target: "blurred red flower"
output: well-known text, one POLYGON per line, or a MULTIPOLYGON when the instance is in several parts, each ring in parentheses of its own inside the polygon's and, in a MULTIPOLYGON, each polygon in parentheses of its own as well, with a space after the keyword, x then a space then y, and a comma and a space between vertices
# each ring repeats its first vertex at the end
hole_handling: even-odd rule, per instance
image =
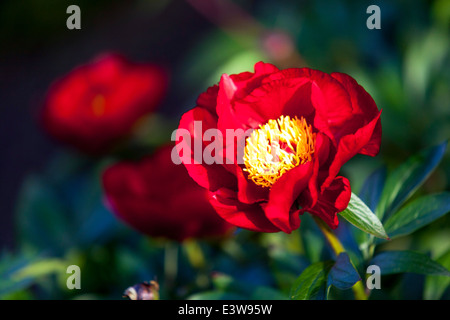
POLYGON ((379 152, 381 137, 380 112, 370 95, 350 76, 340 73, 329 74, 307 68, 293 68, 280 70, 271 64, 260 62, 255 65, 254 73, 248 72, 232 75, 223 75, 218 85, 212 86, 198 97, 197 106, 182 116, 176 138, 178 152, 190 175, 198 184, 209 190, 211 203, 224 219, 237 226, 255 231, 268 232, 284 231, 288 233, 300 227, 300 215, 306 212, 319 216, 333 229, 338 226, 337 213, 347 208, 351 193, 349 181, 338 174, 342 165, 358 153, 373 156, 379 152), (203 135, 209 129, 219 129, 225 142, 220 156, 224 159, 221 163, 208 164, 199 162, 193 151, 185 146, 201 145, 205 147, 203 135), (203 132, 194 132, 195 121, 201 121, 203 132), (226 131, 232 129, 236 132, 236 138, 228 139, 226 131), (228 152, 230 148, 234 149, 234 159, 229 159, 228 152), (187 130, 191 133, 188 139, 180 133, 187 130), (185 150, 190 150, 191 154, 184 154, 185 150))
POLYGON ((86 153, 97 154, 107 151, 117 141, 129 134, 137 120, 157 107, 164 95, 167 88, 167 75, 158 65, 131 62, 123 56, 113 53, 109 53, 101 56, 91 62, 76 68, 50 86, 45 101, 42 116, 45 129, 54 137, 60 141, 69 144, 86 153))
POLYGON ((176 165, 171 160, 171 153, 173 146, 163 146, 152 155, 145 158, 138 163, 128 162, 119 162, 106 169, 103 174, 102 181, 107 203, 118 217, 132 227, 143 233, 153 237, 162 237, 178 241, 182 241, 188 238, 203 238, 223 236, 229 233, 234 227, 218 216, 214 209, 209 202, 207 191, 196 184, 189 176, 183 165, 176 165))

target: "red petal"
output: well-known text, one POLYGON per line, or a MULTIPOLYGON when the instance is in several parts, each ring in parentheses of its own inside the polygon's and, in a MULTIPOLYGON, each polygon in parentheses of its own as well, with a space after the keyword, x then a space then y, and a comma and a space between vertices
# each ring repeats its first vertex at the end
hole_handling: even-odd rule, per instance
POLYGON ((245 130, 249 127, 244 123, 240 122, 236 117, 236 113, 232 105, 232 101, 234 94, 237 90, 237 86, 233 81, 228 75, 224 74, 221 78, 219 85, 219 89, 218 93, 216 110, 218 118, 217 128, 221 129, 224 133, 226 129, 241 129, 245 130))
POLYGON ((254 67, 255 73, 255 75, 259 76, 260 75, 264 75, 273 73, 279 71, 279 69, 274 65, 269 63, 265 63, 261 61, 259 62, 257 62, 254 67))
POLYGON ((219 85, 215 85, 208 88, 207 91, 200 94, 196 102, 198 107, 201 107, 206 109, 214 115, 216 115, 216 110, 217 98, 219 89, 219 85))
POLYGON ((379 152, 381 144, 381 138, 382 132, 381 125, 381 121, 379 118, 371 137, 369 141, 358 153, 370 156, 376 156, 379 152))
POLYGON ((364 148, 369 142, 372 138, 376 127, 379 121, 380 112, 377 117, 372 120, 371 122, 359 129, 353 134, 346 135, 340 139, 336 154, 329 168, 327 178, 322 186, 322 190, 327 187, 338 173, 343 164, 344 164, 364 148))
POLYGON ((228 222, 236 226, 246 229, 259 232, 276 232, 280 231, 277 227, 272 224, 265 216, 261 206, 257 204, 245 204, 238 201, 236 192, 223 188, 214 193, 210 193, 210 202, 220 216, 228 222))
POLYGON ((309 180, 308 187, 301 195, 298 199, 298 204, 303 208, 307 207, 311 207, 315 205, 317 201, 319 194, 319 187, 322 183, 319 178, 320 167, 326 166, 329 161, 328 158, 331 143, 329 138, 323 133, 319 132, 316 136, 315 150, 314 157, 314 163, 313 172, 309 180))
POLYGON ((295 116, 301 116, 305 117, 307 121, 312 118, 311 114, 315 111, 311 103, 311 87, 306 79, 284 79, 267 83, 258 87, 242 99, 234 101, 234 108, 240 112, 237 116, 240 122, 246 123, 248 127, 256 128, 259 124, 264 123, 271 119, 277 119, 282 115, 294 117, 295 116))
POLYGON ((198 107, 196 107, 183 115, 180 121, 179 129, 184 129, 188 131, 191 136, 180 138, 184 131, 180 130, 177 131, 177 147, 178 153, 184 161, 185 154, 181 154, 181 150, 189 150, 189 154, 188 158, 190 163, 183 161, 183 163, 188 171, 189 175, 201 186, 211 191, 215 191, 223 186, 231 188, 236 185, 236 178, 220 164, 207 164, 203 161, 201 161, 205 144, 203 140, 203 135, 205 131, 211 128, 215 128, 216 118, 208 110, 198 107), (194 121, 200 121, 202 125, 201 132, 195 132, 194 128, 195 124, 194 121), (201 144, 200 155, 195 153, 195 143, 201 144), (190 148, 186 143, 185 139, 189 139, 190 143, 190 148))
MULTIPOLYGON (((352 116, 352 110, 351 101, 348 94, 342 84, 330 75, 326 73, 308 68, 289 68, 272 74, 264 79, 263 83, 267 83, 290 79, 293 80, 295 79, 301 83, 310 82, 310 98, 306 101, 311 101, 316 111, 316 115, 314 123, 315 127, 328 135, 334 140, 333 132, 335 127, 339 128, 344 122, 352 116)), ((302 103, 300 99, 297 103, 302 103)))
POLYGON ((262 80, 271 73, 278 71, 278 68, 271 64, 260 62, 255 65, 255 73, 244 72, 242 73, 229 76, 225 74, 221 77, 219 84, 219 89, 217 103, 217 113, 219 116, 218 128, 223 130, 228 129, 235 129, 240 128, 242 129, 255 128, 265 120, 251 108, 240 108, 234 106, 234 100, 242 98, 246 96, 254 89, 260 86, 262 80))
POLYGON ((292 209, 293 204, 300 194, 307 186, 310 178, 313 172, 314 163, 312 161, 305 164, 295 167, 284 174, 271 188, 267 205, 264 209, 267 217, 270 221, 284 232, 289 233, 296 229, 300 226, 300 219, 298 215, 293 213, 297 212, 297 208, 292 209))
POLYGON ((349 94, 352 104, 352 108, 354 116, 358 114, 362 115, 369 121, 376 117, 379 112, 375 102, 362 86, 359 85, 355 79, 350 76, 346 74, 340 73, 332 73, 331 76, 337 80, 342 84, 349 94))
POLYGON ((253 73, 246 72, 235 75, 230 76, 238 87, 237 91, 234 98, 237 99, 244 97, 253 90, 257 87, 260 86, 262 81, 269 75, 275 72, 277 72, 280 70, 272 64, 261 62, 257 62, 254 67, 255 72, 253 73))
POLYGON ((262 187, 256 184, 251 180, 247 179, 247 174, 243 172, 239 166, 236 166, 236 175, 238 182, 238 200, 244 203, 251 204, 258 202, 267 201, 270 189, 262 187))
MULTIPOLYGON (((367 124, 379 115, 379 111, 372 97, 366 92, 364 88, 357 83, 356 80, 348 75, 341 73, 332 73, 332 76, 339 81, 340 81, 350 95, 352 106, 354 116, 341 128, 337 134, 339 139, 339 137, 350 133, 354 133, 357 129, 367 124)), ((363 148, 358 152, 366 155, 375 156, 379 151, 381 140, 381 121, 378 121, 371 138, 363 148)))
POLYGON ((337 216, 337 213, 343 211, 347 207, 350 200, 351 194, 351 190, 349 181, 343 177, 338 177, 333 180, 329 187, 322 192, 319 197, 316 205, 312 208, 306 209, 309 213, 316 215, 326 222, 332 229, 336 229, 339 223, 337 216))

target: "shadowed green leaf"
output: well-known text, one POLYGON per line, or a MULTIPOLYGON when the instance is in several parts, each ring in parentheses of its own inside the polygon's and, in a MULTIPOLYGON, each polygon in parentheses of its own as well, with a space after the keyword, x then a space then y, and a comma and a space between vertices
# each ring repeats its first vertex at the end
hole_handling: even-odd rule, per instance
POLYGON ((351 288, 354 284, 358 282, 361 278, 356 270, 352 264, 349 257, 347 253, 343 252, 344 253, 340 253, 335 262, 328 275, 328 286, 332 285, 339 289, 344 290, 351 288))
POLYGON ((17 218, 19 242, 27 246, 38 249, 43 248, 49 250, 60 251, 64 248, 73 244, 72 231, 73 230, 65 214, 67 210, 61 200, 52 188, 42 179, 31 175, 25 182, 19 199, 16 218, 17 218))
POLYGON ((379 201, 384 185, 386 178, 386 168, 387 167, 383 166, 372 173, 365 181, 361 189, 359 194, 359 198, 373 211, 375 211, 379 201))
MULTIPOLYGON (((442 276, 427 276, 425 283, 424 299, 431 300, 436 300, 441 298, 444 292, 450 285, 450 277, 442 276)), ((439 258, 435 261, 441 264, 448 269, 450 269, 450 250, 449 250, 439 258)))
POLYGON ((450 211, 450 193, 446 192, 438 194, 428 195, 417 199, 407 205, 389 217, 385 224, 385 228, 391 238, 391 239, 409 234, 441 217, 450 211))
POLYGON ((0 263, 0 297, 6 296, 30 286, 42 277, 52 274, 63 274, 67 265, 63 260, 54 258, 43 258, 36 256, 28 256, 20 255, 16 257, 3 254, 0 263))
POLYGON ((370 264, 379 266, 382 275, 401 273, 412 273, 445 276, 450 277, 450 272, 445 267, 429 258, 427 255, 411 251, 386 251, 378 254, 371 260, 370 264))
POLYGON ((306 300, 313 299, 320 300, 325 299, 326 295, 326 287, 327 277, 330 270, 335 263, 332 261, 325 261, 323 262, 318 262, 307 267, 297 279, 294 283, 291 289, 290 295, 290 299, 295 300, 306 300))
POLYGON ((422 184, 429 176, 439 163, 443 156, 447 145, 447 140, 439 145, 428 148, 411 157, 404 163, 390 174, 389 174, 378 205, 376 211, 377 216, 381 219, 386 218, 400 207, 422 184))

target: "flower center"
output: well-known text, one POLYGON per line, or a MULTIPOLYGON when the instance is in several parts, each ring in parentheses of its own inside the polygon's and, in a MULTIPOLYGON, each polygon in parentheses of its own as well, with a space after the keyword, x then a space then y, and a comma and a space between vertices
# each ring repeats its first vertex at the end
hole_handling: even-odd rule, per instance
POLYGON ((244 171, 248 172, 248 178, 252 180, 255 184, 265 187, 271 187, 284 173, 297 166, 305 163, 311 160, 315 145, 316 135, 303 117, 299 119, 296 117, 292 119, 288 116, 282 116, 276 120, 271 119, 265 125, 260 125, 259 129, 254 130, 250 136, 246 139, 244 154, 244 162, 245 166, 244 171))
POLYGON ((105 112, 105 104, 106 100, 104 96, 101 94, 97 94, 93 99, 91 103, 91 107, 93 112, 95 116, 102 116, 105 112))

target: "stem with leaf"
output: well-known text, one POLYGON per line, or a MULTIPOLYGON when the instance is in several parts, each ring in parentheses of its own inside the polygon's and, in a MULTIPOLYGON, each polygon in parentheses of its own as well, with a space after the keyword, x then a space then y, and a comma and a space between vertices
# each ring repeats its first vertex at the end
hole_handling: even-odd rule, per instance
MULTIPOLYGON (((340 253, 346 252, 342 244, 335 234, 323 220, 316 216, 312 215, 313 218, 326 239, 337 257, 340 253)), ((356 300, 367 300, 368 298, 363 285, 362 280, 359 280, 352 288, 356 300)))

